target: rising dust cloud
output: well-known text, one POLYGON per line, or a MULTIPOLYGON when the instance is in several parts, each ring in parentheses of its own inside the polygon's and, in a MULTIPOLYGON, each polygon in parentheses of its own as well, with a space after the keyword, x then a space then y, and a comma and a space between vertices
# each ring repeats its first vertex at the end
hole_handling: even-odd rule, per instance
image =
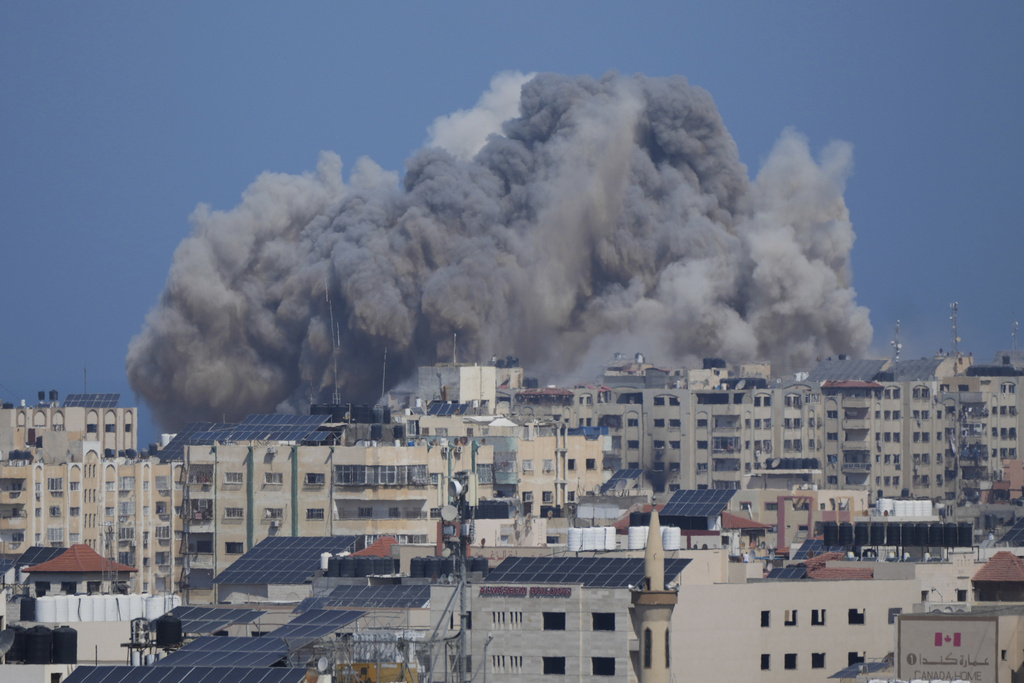
POLYGON ((499 75, 475 108, 440 118, 431 125, 429 143, 408 161, 404 180, 367 159, 358 160, 345 183, 339 156, 324 151, 314 172, 298 175, 263 173, 245 192, 240 205, 226 212, 199 206, 191 217, 194 232, 178 247, 164 292, 130 346, 126 363, 130 383, 165 429, 178 429, 189 420, 239 419, 250 412, 307 411, 309 400, 327 401, 335 389, 331 321, 336 327, 338 385, 345 401, 374 402, 380 396, 384 347, 389 385, 405 379, 420 365, 451 359, 454 333, 460 362, 513 354, 532 375, 580 370, 606 359, 605 350, 643 351, 660 363, 714 356, 736 361, 768 359, 778 371, 804 369, 819 355, 863 352, 873 336, 867 309, 856 303, 849 258, 855 237, 842 193, 853 161, 850 145, 832 142, 815 160, 801 135, 785 131, 752 182, 709 94, 681 78, 528 76, 512 73, 499 75))

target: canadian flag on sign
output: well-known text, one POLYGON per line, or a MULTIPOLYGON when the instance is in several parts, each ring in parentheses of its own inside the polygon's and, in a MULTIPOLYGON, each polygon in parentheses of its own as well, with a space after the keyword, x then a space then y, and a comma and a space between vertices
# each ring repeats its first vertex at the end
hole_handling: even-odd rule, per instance
POLYGON ((938 647, 945 645, 951 645, 957 647, 961 645, 961 633, 945 634, 936 631, 935 636, 935 646, 938 647))

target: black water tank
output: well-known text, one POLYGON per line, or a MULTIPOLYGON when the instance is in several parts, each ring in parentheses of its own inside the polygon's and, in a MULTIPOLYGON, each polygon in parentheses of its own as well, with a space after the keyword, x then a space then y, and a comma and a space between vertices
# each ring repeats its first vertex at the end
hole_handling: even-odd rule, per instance
POLYGON ((450 557, 445 558, 441 558, 440 567, 440 573, 444 575, 449 576, 453 575, 455 572, 454 558, 450 557))
POLYGON ((52 631, 52 656, 51 661, 55 664, 77 664, 77 631, 71 627, 62 625, 56 628, 52 631))
POLYGON ((426 562, 426 558, 418 557, 411 559, 410 566, 410 577, 415 578, 421 578, 425 576, 426 562))
POLYGON ((183 630, 181 620, 169 613, 163 615, 156 620, 156 643, 158 647, 171 647, 180 645, 183 641, 183 630))
POLYGON ((839 545, 839 526, 838 522, 832 521, 827 521, 823 523, 824 545, 829 547, 839 545))
POLYGON ((901 522, 902 532, 902 546, 912 546, 917 545, 916 530, 916 524, 913 522, 901 522))
POLYGON ((854 545, 854 531, 853 524, 846 522, 841 522, 839 525, 839 545, 848 546, 854 545))
POLYGON ((956 547, 957 543, 957 525, 953 522, 946 522, 943 527, 943 545, 948 548, 956 547))
POLYGON ((934 522, 929 525, 929 546, 940 547, 944 545, 944 531, 943 524, 939 522, 934 522))
POLYGON ((890 522, 885 524, 886 530, 886 545, 893 546, 902 546, 902 536, 901 532, 902 528, 900 523, 890 522))
POLYGON ((373 573, 377 575, 392 574, 393 564, 390 557, 374 557, 374 566, 373 573))
POLYGON ((629 526, 636 527, 643 526, 643 513, 639 511, 629 512, 629 526))
POLYGON ((328 559, 328 565, 326 573, 326 577, 337 577, 341 576, 341 559, 333 556, 328 559))
POLYGON ((857 521, 854 526, 854 545, 861 547, 869 545, 869 522, 857 521))
POLYGON ((434 556, 425 557, 424 575, 426 578, 433 579, 437 579, 441 573, 441 558, 434 556))
POLYGON ((25 654, 26 629, 19 625, 15 625, 6 629, 14 632, 14 641, 6 656, 6 663, 19 662, 23 662, 25 654))
POLYGON ((925 547, 929 545, 930 537, 930 526, 928 522, 917 522, 915 525, 915 545, 925 547))
POLYGON ((358 558, 353 556, 345 556, 341 558, 341 562, 339 566, 339 577, 354 577, 358 575, 358 558))
POLYGON ((486 557, 477 556, 470 558, 470 571, 481 573, 485 578, 489 569, 489 563, 486 557))
POLYGON ((873 546, 881 546, 885 545, 886 533, 885 524, 881 522, 870 522, 870 544, 873 546))
POLYGON ((355 577, 364 577, 374 573, 374 558, 372 557, 361 556, 356 558, 356 562, 355 577))
POLYGON ((957 547, 973 547, 973 525, 969 522, 959 522, 957 526, 957 547))
POLYGON ((21 601, 20 608, 20 620, 33 622, 36 621, 36 598, 29 596, 24 596, 21 601))
POLYGON ((52 631, 47 627, 41 625, 37 625, 27 630, 25 636, 25 655, 24 660, 26 664, 49 664, 51 659, 52 645, 52 631))

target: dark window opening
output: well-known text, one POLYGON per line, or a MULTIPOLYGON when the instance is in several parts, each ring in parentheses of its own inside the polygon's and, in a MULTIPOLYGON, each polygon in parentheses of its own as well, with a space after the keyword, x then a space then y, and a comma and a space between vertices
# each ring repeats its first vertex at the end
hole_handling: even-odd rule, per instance
POLYGON ((770 610, 761 611, 761 627, 770 627, 770 610))
POLYGON ((825 653, 811 653, 811 669, 820 669, 825 668, 825 653))
POLYGON ((546 675, 565 675, 565 657, 543 657, 543 673, 546 675))
POLYGON ((592 657, 592 675, 599 676, 613 676, 616 674, 615 667, 615 657, 592 657))
POLYGON ((849 624, 854 625, 863 625, 865 622, 865 610, 858 610, 852 607, 849 611, 849 624))
POLYGON ((812 625, 825 625, 825 609, 821 609, 819 610, 812 610, 812 625))
POLYGON ((543 630, 566 630, 566 614, 563 612, 543 612, 543 630))
POLYGON ((615 631, 615 613, 595 613, 592 614, 592 629, 596 631, 615 631))
POLYGON ((788 670, 795 670, 797 667, 797 653, 788 653, 784 655, 784 668, 788 670))
POLYGON ((770 670, 770 654, 761 654, 761 670, 770 670))

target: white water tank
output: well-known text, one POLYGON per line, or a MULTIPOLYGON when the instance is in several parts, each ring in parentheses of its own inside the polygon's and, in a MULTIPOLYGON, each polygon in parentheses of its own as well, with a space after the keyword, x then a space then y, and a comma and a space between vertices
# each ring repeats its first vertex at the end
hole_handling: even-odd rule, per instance
POLYGON ((164 596, 160 595, 152 595, 145 598, 145 618, 151 621, 157 619, 164 613, 165 603, 164 596))
POLYGON ((628 528, 627 543, 628 550, 636 550, 645 549, 649 530, 649 526, 632 526, 628 528))
POLYGON ((887 498, 879 498, 876 505, 878 513, 886 516, 893 516, 895 509, 895 507, 893 499, 887 498), (884 514, 888 512, 888 515, 884 514))
MULTIPOLYGON (((118 621, 119 616, 118 611, 118 605, 116 596, 110 595, 103 595, 101 603, 102 605, 102 617, 96 620, 109 621, 118 621)), ((100 614, 99 610, 97 610, 97 614, 100 614)))
POLYGON ((583 529, 575 528, 568 528, 568 550, 571 552, 578 552, 582 550, 583 546, 583 529))
POLYGON ((54 596, 56 620, 61 623, 66 623, 68 620, 68 595, 57 595, 54 596))
POLYGON ((681 547, 681 531, 678 527, 672 526, 662 527, 662 539, 663 549, 666 551, 670 551, 679 550, 681 547))
POLYGON ((79 595, 67 595, 68 622, 74 622, 79 621, 79 611, 81 599, 79 595))
POLYGON ((326 572, 328 569, 329 561, 333 555, 329 552, 322 552, 320 558, 320 570, 326 572))
POLYGON ((176 594, 171 594, 171 610, 182 605, 182 599, 180 595, 176 594))
POLYGON ((44 596, 37 599, 36 606, 36 621, 42 623, 56 623, 56 608, 54 596, 44 596))
POLYGON ((613 551, 617 549, 617 541, 616 528, 613 526, 604 527, 605 535, 605 545, 604 550, 613 551))
POLYGON ((145 601, 149 594, 129 594, 129 620, 143 618, 145 613, 145 601))
POLYGON ((116 621, 130 621, 130 596, 126 595, 115 595, 117 605, 116 612, 116 621))
POLYGON ((88 595, 80 596, 79 609, 79 620, 83 622, 91 622, 96 620, 95 609, 96 611, 96 598, 99 596, 88 595))

